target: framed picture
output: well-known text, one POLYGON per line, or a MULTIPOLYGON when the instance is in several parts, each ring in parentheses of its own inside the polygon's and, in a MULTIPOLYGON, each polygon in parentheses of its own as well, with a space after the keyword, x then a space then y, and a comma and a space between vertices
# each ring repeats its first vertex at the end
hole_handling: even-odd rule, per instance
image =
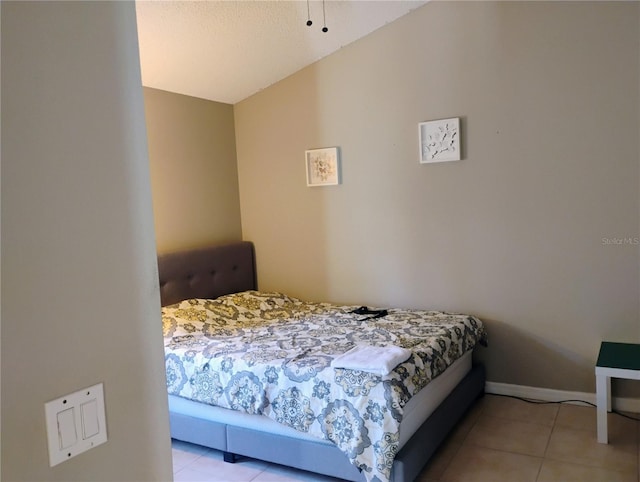
POLYGON ((458 161, 461 159, 460 142, 460 118, 450 118, 419 123, 420 159, 420 163, 430 163, 446 161, 458 161))
POLYGON ((319 186, 336 185, 340 183, 340 167, 339 150, 336 146, 329 148, 315 149, 305 151, 306 174, 307 186, 319 186))

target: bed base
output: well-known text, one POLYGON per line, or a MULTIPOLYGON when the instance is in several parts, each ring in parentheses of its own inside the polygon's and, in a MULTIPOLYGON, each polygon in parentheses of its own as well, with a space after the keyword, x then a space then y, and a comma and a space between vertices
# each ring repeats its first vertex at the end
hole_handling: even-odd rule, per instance
MULTIPOLYGON (((235 462, 240 455, 356 482, 364 481, 365 477, 350 463, 345 455, 338 449, 325 443, 297 439, 205 420, 180 414, 170 413, 170 421, 172 438, 223 451, 225 462, 235 462)), ((408 441, 396 456, 391 477, 391 482, 409 482, 415 479, 443 441, 477 399, 484 394, 485 372, 483 365, 474 365, 470 371, 408 441)))

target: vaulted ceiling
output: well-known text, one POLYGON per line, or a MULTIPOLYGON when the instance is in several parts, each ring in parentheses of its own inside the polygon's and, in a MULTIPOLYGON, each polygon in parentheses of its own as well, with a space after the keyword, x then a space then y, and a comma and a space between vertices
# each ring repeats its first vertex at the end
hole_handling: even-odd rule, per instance
POLYGON ((427 0, 327 0, 323 2, 319 0, 244 0, 174 1, 138 0, 136 4, 140 55, 143 85, 169 91, 230 104, 240 101, 423 5, 427 0), (322 32, 323 26, 327 26, 328 32, 322 32), (308 18, 313 24, 307 27, 308 18))

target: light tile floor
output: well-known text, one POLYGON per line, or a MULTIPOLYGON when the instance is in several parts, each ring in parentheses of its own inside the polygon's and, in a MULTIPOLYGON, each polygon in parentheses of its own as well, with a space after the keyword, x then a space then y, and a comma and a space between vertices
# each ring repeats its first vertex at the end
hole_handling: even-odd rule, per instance
MULTIPOLYGON (((640 482, 640 423, 614 414, 609 414, 609 445, 598 444, 596 437, 596 408, 566 404, 531 404, 515 399, 488 395, 478 401, 445 441, 418 478, 417 482, 555 482, 640 482)), ((174 482, 286 482, 301 481, 334 482, 339 480, 251 459, 243 459, 233 464, 224 463, 221 452, 181 442, 173 441, 174 482)))

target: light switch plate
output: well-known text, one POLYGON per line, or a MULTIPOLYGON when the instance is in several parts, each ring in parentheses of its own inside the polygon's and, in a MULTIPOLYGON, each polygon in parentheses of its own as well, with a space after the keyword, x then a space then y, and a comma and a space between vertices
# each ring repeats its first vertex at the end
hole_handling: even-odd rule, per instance
POLYGON ((49 451, 50 466, 54 466, 107 441, 107 435, 103 384, 101 383, 45 403, 45 410, 49 451))

